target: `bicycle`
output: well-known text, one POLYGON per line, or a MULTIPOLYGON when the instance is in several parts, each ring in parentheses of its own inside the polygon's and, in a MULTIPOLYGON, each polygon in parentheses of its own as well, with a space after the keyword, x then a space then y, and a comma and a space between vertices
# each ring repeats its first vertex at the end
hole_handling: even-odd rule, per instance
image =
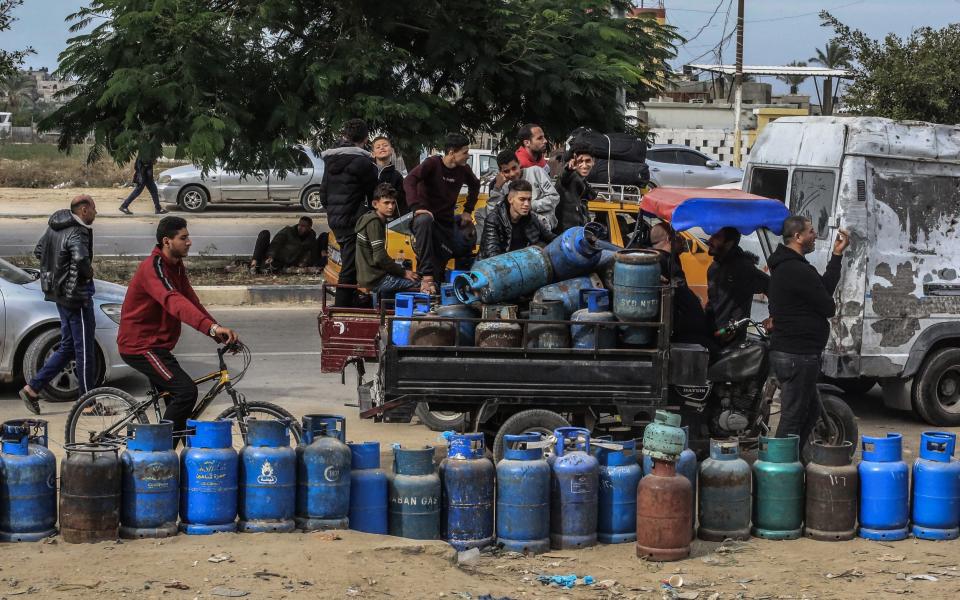
MULTIPOLYGON (((123 390, 110 387, 92 389, 76 401, 67 417, 65 432, 66 443, 88 442, 95 443, 122 441, 126 439, 126 426, 131 423, 145 424, 150 422, 147 413, 151 405, 157 422, 162 419, 161 400, 170 396, 167 392, 161 392, 151 386, 146 399, 138 400, 123 390)), ((242 380, 253 358, 248 347, 240 342, 217 349, 219 369, 193 380, 198 385, 212 381, 217 381, 199 400, 191 414, 190 419, 198 419, 221 392, 226 391, 234 404, 216 416, 216 420, 232 419, 236 421, 242 438, 246 442, 246 419, 251 416, 265 415, 269 418, 278 420, 289 419, 291 433, 296 444, 301 440, 301 429, 295 418, 283 408, 272 403, 259 401, 249 402, 233 385, 242 380), (240 371, 232 378, 225 361, 226 353, 240 353, 243 365, 240 371)))

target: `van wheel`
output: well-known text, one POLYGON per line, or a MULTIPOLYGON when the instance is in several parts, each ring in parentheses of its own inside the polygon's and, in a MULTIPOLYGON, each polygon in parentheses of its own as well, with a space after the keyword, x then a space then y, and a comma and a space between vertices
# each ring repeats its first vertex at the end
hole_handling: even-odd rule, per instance
POLYGON ((450 430, 458 432, 462 430, 465 421, 465 417, 464 413, 460 413, 448 411, 430 411, 428 402, 419 402, 416 408, 415 414, 423 425, 434 431, 448 431, 450 430))
POLYGON ((540 409, 533 409, 519 412, 508 418, 499 429, 495 437, 493 447, 494 461, 497 462, 503 458, 504 450, 504 436, 521 434, 526 432, 541 433, 546 437, 552 434, 555 429, 562 427, 569 427, 570 423, 556 412, 540 409))
POLYGON ((944 348, 933 352, 926 358, 914 382, 912 392, 912 404, 915 412, 927 423, 938 426, 960 426, 960 348, 944 348))

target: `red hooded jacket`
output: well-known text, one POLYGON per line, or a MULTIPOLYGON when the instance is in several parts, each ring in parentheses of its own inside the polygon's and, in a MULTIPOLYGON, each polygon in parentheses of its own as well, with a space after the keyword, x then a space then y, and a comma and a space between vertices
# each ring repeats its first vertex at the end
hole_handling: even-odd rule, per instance
POLYGON ((206 335, 216 321, 201 304, 190 283, 182 261, 174 262, 167 259, 159 248, 155 248, 149 257, 142 261, 130 283, 122 307, 118 338, 118 346, 120 354, 142 354, 154 349, 172 350, 179 341, 182 321, 206 335))
POLYGON ((545 156, 541 156, 540 160, 534 160, 532 154, 523 146, 519 146, 516 151, 515 154, 521 168, 528 168, 533 166, 537 166, 546 169, 548 161, 547 161, 545 156))

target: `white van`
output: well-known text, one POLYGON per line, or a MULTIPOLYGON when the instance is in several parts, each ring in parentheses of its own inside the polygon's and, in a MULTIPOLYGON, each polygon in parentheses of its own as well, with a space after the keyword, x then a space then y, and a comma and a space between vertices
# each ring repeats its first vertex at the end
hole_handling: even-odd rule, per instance
MULTIPOLYGON (((938 425, 960 426, 960 238, 960 127, 865 117, 784 117, 765 127, 752 149, 743 184, 745 191, 785 201, 793 213, 809 215, 818 233, 818 248, 808 259, 823 272, 837 227, 849 229, 853 240, 843 260, 843 275, 835 295, 838 311, 831 324, 831 337, 823 356, 822 373, 848 389, 881 383, 888 406, 915 411, 927 422, 938 425)), ((773 236, 760 240, 767 257, 780 241, 773 236)))

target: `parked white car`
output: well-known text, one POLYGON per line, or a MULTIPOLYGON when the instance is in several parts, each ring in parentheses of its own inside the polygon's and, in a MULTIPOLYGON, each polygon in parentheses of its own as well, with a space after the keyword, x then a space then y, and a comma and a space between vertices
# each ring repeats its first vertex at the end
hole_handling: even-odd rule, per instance
POLYGON ((323 211, 318 192, 324 170, 324 164, 321 158, 308 147, 300 146, 291 149, 300 171, 288 171, 282 178, 277 170, 270 170, 264 173, 242 176, 238 173, 217 168, 209 171, 204 177, 202 170, 191 164, 162 171, 157 179, 158 191, 162 202, 176 205, 188 212, 202 212, 210 204, 300 204, 305 211, 317 213, 323 211))
POLYGON ((646 161, 650 171, 650 180, 656 187, 679 187, 704 188, 742 181, 743 171, 735 167, 724 165, 704 154, 683 145, 663 144, 651 145, 647 152, 646 161))

